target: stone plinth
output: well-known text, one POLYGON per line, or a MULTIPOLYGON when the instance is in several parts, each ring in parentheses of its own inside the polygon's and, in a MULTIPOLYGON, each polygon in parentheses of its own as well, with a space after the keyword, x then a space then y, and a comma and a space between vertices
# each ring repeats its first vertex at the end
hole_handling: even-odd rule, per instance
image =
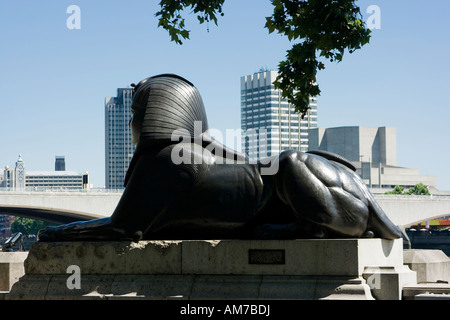
POLYGON ((366 267, 363 275, 371 289, 371 292, 374 298, 378 300, 402 300, 403 294, 403 288, 407 285, 413 285, 417 283, 417 277, 415 272, 410 270, 408 266, 402 265, 396 266, 378 266, 366 267))
POLYGON ((34 243, 25 262, 25 275, 13 287, 6 299, 373 299, 370 288, 363 276, 367 267, 403 267, 402 239, 392 241, 377 239, 344 239, 340 240, 287 240, 181 241, 101 242, 78 242, 34 243), (73 288, 78 279, 81 286, 73 288), (74 266, 79 272, 73 274, 74 266))
POLYGON ((417 283, 430 283, 440 281, 445 281, 450 282, 450 259, 442 250, 433 250, 412 249, 404 251, 404 264, 409 266, 410 269, 417 272, 417 283))
MULTIPOLYGON (((426 300, 431 300, 433 297, 439 299, 443 296, 446 295, 450 297, 450 284, 444 283, 420 283, 415 285, 406 285, 403 289, 403 300, 416 300, 418 296, 430 294, 430 296, 425 296, 429 299, 426 300)), ((420 297, 419 296, 419 300, 424 300, 424 296, 420 297)))
POLYGON ((19 280, 20 277, 24 275, 24 262, 27 257, 28 253, 26 252, 0 252, 0 291, 9 291, 14 283, 19 280))

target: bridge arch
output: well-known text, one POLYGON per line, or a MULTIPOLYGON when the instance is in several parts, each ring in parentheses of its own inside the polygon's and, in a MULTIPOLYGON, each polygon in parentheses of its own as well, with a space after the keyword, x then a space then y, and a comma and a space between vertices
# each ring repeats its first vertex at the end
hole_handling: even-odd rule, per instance
POLYGON ((11 206, 0 206, 0 214, 34 219, 49 222, 55 224, 65 224, 77 221, 86 221, 94 219, 102 218, 102 216, 96 215, 89 213, 82 212, 70 210, 55 209, 51 208, 35 207, 11 206))
POLYGON ((428 220, 445 217, 450 215, 450 196, 422 196, 400 195, 375 195, 376 200, 394 224, 403 227, 408 227, 428 220))
POLYGON ((438 219, 450 216, 450 212, 449 212, 446 214, 435 216, 430 217, 424 220, 412 221, 414 222, 409 223, 403 227, 409 227, 415 225, 417 225, 424 222, 428 220, 431 220, 438 219))
POLYGON ((30 191, 0 191, 0 214, 26 217, 46 221, 57 224, 64 224, 76 221, 83 221, 111 216, 115 209, 122 195, 122 192, 90 191, 86 192, 74 191, 67 192, 63 191, 46 191, 42 192, 30 191))

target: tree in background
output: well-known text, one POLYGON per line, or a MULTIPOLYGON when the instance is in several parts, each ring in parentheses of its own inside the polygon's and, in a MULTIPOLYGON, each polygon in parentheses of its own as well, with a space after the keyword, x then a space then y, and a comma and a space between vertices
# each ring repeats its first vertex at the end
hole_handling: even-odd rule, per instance
POLYGON ((17 216, 13 222, 12 221, 11 228, 11 232, 13 233, 20 232, 25 235, 30 235, 37 234, 39 230, 44 228, 47 226, 51 225, 51 224, 40 220, 36 220, 28 218, 18 217, 17 216))
POLYGON ((405 187, 397 185, 392 191, 386 192, 384 193, 386 194, 403 195, 404 193, 405 187))
POLYGON ((422 183, 419 183, 412 187, 407 191, 405 191, 405 187, 401 186, 396 186, 392 191, 384 193, 387 194, 408 195, 430 195, 429 188, 422 183))
POLYGON ((430 195, 430 193, 428 187, 421 183, 418 183, 420 184, 417 184, 413 187, 412 187, 408 190, 407 194, 414 195, 430 195))
MULTIPOLYGON (((297 41, 287 53, 286 59, 279 63, 278 77, 274 83, 275 87, 280 89, 283 97, 295 106, 296 111, 304 116, 308 110, 310 97, 319 96, 321 92, 316 81, 318 70, 322 70, 326 67, 318 58, 322 58, 330 61, 342 61, 345 51, 352 53, 369 42, 371 32, 365 25, 359 8, 356 4, 356 0, 271 0, 274 9, 272 17, 267 17, 265 26, 270 33, 276 32, 287 37, 291 41, 297 41)), ((182 15, 185 9, 190 8, 192 13, 196 14, 200 24, 212 22, 218 24, 217 15, 224 16, 222 9, 225 0, 161 0, 159 4, 161 9, 156 14, 159 19, 158 27, 162 27, 168 31, 172 41, 181 45, 183 39, 189 39, 190 32, 186 29, 185 20, 182 15)))

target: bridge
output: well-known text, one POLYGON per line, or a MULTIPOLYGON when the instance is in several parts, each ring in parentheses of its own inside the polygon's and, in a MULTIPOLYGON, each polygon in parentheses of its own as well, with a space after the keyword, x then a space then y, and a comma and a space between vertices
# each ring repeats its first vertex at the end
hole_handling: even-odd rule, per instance
MULTIPOLYGON (((0 191, 0 214, 27 217, 47 221, 58 224, 63 224, 75 221, 82 221, 105 217, 109 217, 113 212, 122 194, 120 191, 111 191, 99 189, 100 190, 81 191, 77 192, 71 191, 66 192, 62 191, 28 192, 0 191)), ((379 195, 375 194, 375 198, 391 220, 398 226, 405 227, 436 218, 450 216, 450 196, 417 196, 395 195, 379 195)))
POLYGON ((63 224, 78 221, 84 221, 111 216, 123 192, 99 189, 90 191, 47 191, 41 192, 29 191, 0 191, 0 214, 32 218, 46 221, 57 224, 63 224))
POLYGON ((429 196, 409 195, 374 195, 377 201, 394 224, 399 226, 406 227, 417 224, 424 221, 434 219, 450 216, 450 196, 443 196, 433 195, 429 196))

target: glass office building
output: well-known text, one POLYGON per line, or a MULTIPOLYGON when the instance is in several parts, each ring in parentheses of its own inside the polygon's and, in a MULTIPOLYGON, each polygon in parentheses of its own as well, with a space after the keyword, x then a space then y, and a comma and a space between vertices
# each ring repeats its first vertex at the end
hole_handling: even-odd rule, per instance
POLYGON ((284 150, 293 150, 308 151, 308 130, 317 127, 317 98, 310 98, 310 109, 302 120, 299 114, 295 112, 295 107, 282 98, 280 90, 275 88, 273 84, 278 74, 276 71, 261 71, 250 75, 241 77, 241 127, 243 131, 242 138, 242 150, 250 160, 254 161, 278 154, 284 150))
POLYGON ((129 122, 131 118, 132 88, 118 88, 116 97, 107 97, 105 100, 105 187, 108 189, 123 189, 125 176, 136 147, 132 143, 132 139, 131 130, 129 126, 129 122))
POLYGON ((55 171, 65 171, 65 157, 63 156, 56 156, 55 159, 55 171))

